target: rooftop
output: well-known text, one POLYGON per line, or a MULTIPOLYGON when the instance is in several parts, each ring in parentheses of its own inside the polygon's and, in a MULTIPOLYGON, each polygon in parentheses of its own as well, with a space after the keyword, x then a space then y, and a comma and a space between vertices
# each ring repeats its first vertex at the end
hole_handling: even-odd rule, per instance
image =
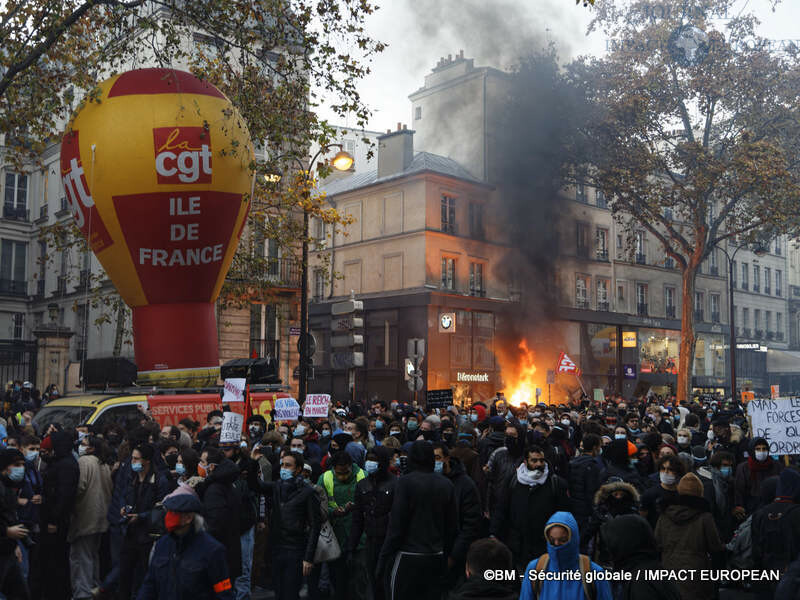
POLYGON ((457 162, 450 158, 426 152, 417 152, 408 168, 401 172, 378 179, 377 174, 377 169, 363 173, 358 173, 345 177, 339 178, 323 185, 322 189, 329 197, 366 187, 391 181, 412 175, 427 172, 441 175, 488 187, 486 183, 476 178, 457 162))

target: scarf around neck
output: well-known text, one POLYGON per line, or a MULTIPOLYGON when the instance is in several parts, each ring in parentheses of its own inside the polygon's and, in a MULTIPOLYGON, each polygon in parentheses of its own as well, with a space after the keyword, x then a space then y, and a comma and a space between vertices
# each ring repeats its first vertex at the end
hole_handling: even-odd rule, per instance
POLYGON ((530 486, 540 485, 545 482, 549 474, 549 468, 546 463, 542 473, 539 477, 534 476, 534 472, 529 470, 524 462, 519 465, 517 469, 517 479, 520 484, 530 486))

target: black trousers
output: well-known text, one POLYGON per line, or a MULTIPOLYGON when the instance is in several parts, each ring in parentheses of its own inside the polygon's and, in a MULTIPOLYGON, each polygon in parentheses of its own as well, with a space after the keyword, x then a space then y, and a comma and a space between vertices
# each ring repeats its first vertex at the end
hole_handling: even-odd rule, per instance
POLYGON ((389 600, 440 600, 445 588, 444 576, 446 572, 446 562, 443 554, 418 554, 406 553, 401 551, 396 556, 389 575, 387 596, 389 600))
POLYGON ((7 600, 29 600, 29 595, 28 588, 22 574, 22 571, 14 553, 0 557, 0 590, 7 600))
MULTIPOLYGON (((66 539, 67 535, 66 527, 60 525, 57 533, 49 533, 43 530, 40 534, 40 561, 38 573, 41 583, 41 596, 43 600, 61 600, 71 597, 71 589, 69 565, 69 547, 66 539)), ((35 568, 32 562, 31 569, 35 568)))
POLYGON ((119 584, 117 596, 118 600, 130 600, 133 593, 137 593, 143 581, 147 571, 152 542, 144 544, 138 543, 126 537, 122 544, 119 561, 119 584))
POLYGON ((303 554, 302 550, 279 548, 274 548, 272 556, 272 563, 273 581, 275 589, 276 600, 298 600, 303 580, 302 570, 303 554))

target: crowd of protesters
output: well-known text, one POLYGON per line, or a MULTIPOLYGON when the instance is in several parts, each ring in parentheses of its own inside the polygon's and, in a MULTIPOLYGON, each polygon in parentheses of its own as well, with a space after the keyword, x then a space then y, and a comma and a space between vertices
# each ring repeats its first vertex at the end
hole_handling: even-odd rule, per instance
POLYGON ((510 406, 502 396, 461 408, 431 409, 393 401, 331 406, 328 418, 275 423, 260 415, 248 416, 240 443, 219 443, 224 412, 209 412, 205 424, 186 420, 163 428, 145 413, 129 422, 64 429, 58 422, 32 424, 32 415, 58 391, 41 396, 23 383, 7 390, 0 425, 0 592, 5 599, 249 600, 256 590, 269 589, 280 600, 331 598, 338 600, 511 598, 708 600, 718 597, 721 586, 734 586, 756 598, 795 599, 800 582, 800 476, 789 457, 770 456, 768 440, 749 436, 745 406, 701 397, 679 406, 672 397, 584 399, 561 405, 510 406), (608 581, 601 575, 657 569, 698 571, 726 568, 779 571, 780 581, 719 582, 698 577, 653 581, 637 577, 608 581), (554 580, 532 574, 578 571, 580 578, 554 580), (509 579, 493 575, 510 571, 526 575, 509 579))

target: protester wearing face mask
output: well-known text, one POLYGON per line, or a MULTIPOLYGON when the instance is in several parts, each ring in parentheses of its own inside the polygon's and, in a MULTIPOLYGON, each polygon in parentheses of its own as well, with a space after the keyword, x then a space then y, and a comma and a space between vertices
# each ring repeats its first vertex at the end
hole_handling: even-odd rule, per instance
POLYGON ((247 434, 250 447, 252 447, 255 443, 260 442, 266 430, 266 419, 261 415, 251 415, 247 420, 246 426, 247 428, 247 434))
POLYGON ((703 484, 704 490, 704 498, 708 501, 718 532, 723 543, 727 543, 732 539, 737 523, 733 515, 734 499, 733 469, 734 459, 733 455, 725 451, 719 451, 709 458, 708 464, 697 469, 696 473, 703 484))
POLYGON ((539 556, 546 551, 546 546, 541 534, 550 515, 559 510, 569 511, 568 485, 563 479, 552 473, 545 459, 544 449, 537 446, 531 446, 525 452, 524 459, 503 486, 501 498, 491 516, 490 533, 498 537, 508 545, 512 552, 518 571, 522 572, 530 557, 539 556))
POLYGON ((2 449, 0 453, 0 530, 4 531, 0 539, 0 563, 4 576, 0 581, 0 592, 9 598, 28 598, 28 589, 20 567, 21 552, 18 548, 18 541, 28 538, 30 531, 19 520, 16 513, 17 505, 17 494, 25 475, 25 461, 21 451, 12 449, 2 449))
POLYGON ((674 455, 667 455, 658 461, 657 470, 659 481, 658 485, 650 487, 643 493, 641 501, 641 511, 653 528, 657 524, 663 505, 677 496, 677 483, 686 472, 685 467, 678 457, 674 455))
POLYGON ((747 460, 738 465, 735 472, 734 495, 734 513, 738 519, 744 519, 745 515, 752 513, 758 505, 760 494, 760 488, 763 481, 769 477, 779 475, 783 467, 780 462, 770 457, 769 452, 769 445, 766 439, 762 437, 756 437, 750 443, 747 460))
POLYGON ((227 566, 224 547, 209 534, 204 531, 202 518, 203 506, 197 496, 190 491, 180 489, 164 499, 164 507, 167 511, 164 521, 168 534, 160 538, 155 547, 147 573, 137 598, 141 600, 159 600, 172 597, 189 598, 213 598, 217 600, 235 600, 235 595, 227 566))
POLYGON ((640 492, 644 490, 646 486, 639 472, 635 467, 634 459, 638 461, 636 456, 637 448, 633 444, 626 440, 616 439, 605 447, 603 453, 603 457, 606 462, 606 468, 600 476, 604 484, 615 477, 632 485, 640 492))
POLYGON ((304 466, 311 468, 311 474, 310 479, 312 482, 317 481, 322 472, 321 466, 319 462, 309 457, 306 447, 306 444, 303 438, 293 438, 290 443, 289 448, 291 452, 299 454, 304 457, 304 466))
POLYGON ((467 553, 471 544, 480 537, 482 511, 479 492, 475 483, 466 472, 464 467, 456 457, 451 455, 449 448, 443 443, 434 443, 434 455, 435 459, 434 472, 440 473, 446 477, 453 483, 458 510, 458 532, 448 562, 448 588, 454 587, 460 579, 465 567, 467 553))
POLYGON ((352 525, 349 539, 350 553, 357 552, 360 539, 365 533, 366 542, 365 559, 366 571, 369 576, 374 600, 382 600, 385 596, 383 581, 378 581, 374 576, 382 546, 386 536, 397 478, 388 470, 392 456, 388 449, 382 446, 378 446, 367 453, 365 468, 368 476, 357 483, 352 514, 352 525))
MULTIPOLYGON (((177 476, 178 485, 183 484, 191 485, 190 479, 199 480, 197 469, 199 462, 199 456, 195 450, 189 448, 180 451, 176 463, 175 469, 177 476)), ((198 483, 198 481, 192 483, 198 483)))
POLYGON ((112 494, 112 483, 110 467, 105 463, 105 443, 99 438, 92 435, 81 440, 79 447, 79 478, 75 503, 67 540, 70 545, 70 558, 72 597, 78 599, 88 598, 92 596, 92 590, 101 584, 96 578, 99 571, 101 538, 108 528, 108 521, 106 517, 112 494))
POLYGON ((614 440, 627 440, 628 438, 627 427, 619 425, 614 428, 614 440))
POLYGON ((687 428, 680 428, 676 433, 676 444, 680 452, 681 451, 686 451, 690 452, 692 443, 692 432, 687 428))
POLYGON ((582 536, 587 538, 586 542, 587 553, 600 563, 606 565, 611 563, 607 550, 608 545, 603 538, 604 525, 624 515, 639 515, 640 505, 640 494, 634 486, 615 477, 599 488, 594 497, 592 515, 582 536))

